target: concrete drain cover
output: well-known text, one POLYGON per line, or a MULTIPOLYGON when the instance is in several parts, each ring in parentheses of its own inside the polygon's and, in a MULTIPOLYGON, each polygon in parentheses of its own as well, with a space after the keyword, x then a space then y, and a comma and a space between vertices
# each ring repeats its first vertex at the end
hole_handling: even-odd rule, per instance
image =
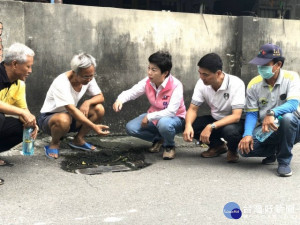
POLYGON ((120 149, 102 149, 98 152, 79 152, 73 155, 66 155, 64 159, 61 163, 61 167, 64 171, 80 174, 86 174, 88 175, 99 174, 107 172, 122 172, 136 170, 144 168, 151 164, 145 162, 144 152, 142 149, 138 149, 134 150, 130 149, 125 151, 120 151, 120 149))
POLYGON ((124 165, 117 165, 113 166, 99 166, 95 168, 75 169, 75 173, 79 174, 83 174, 90 175, 99 174, 107 172, 122 172, 131 170, 132 169, 124 165))

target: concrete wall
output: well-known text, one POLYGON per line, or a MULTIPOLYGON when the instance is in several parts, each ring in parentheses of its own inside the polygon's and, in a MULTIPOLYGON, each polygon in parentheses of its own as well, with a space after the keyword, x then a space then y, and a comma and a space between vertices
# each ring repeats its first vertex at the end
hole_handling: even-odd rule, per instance
POLYGON ((173 66, 172 73, 182 81, 184 85, 185 106, 189 106, 194 86, 198 78, 197 67, 198 60, 206 53, 215 52, 221 55, 224 63, 224 71, 240 76, 247 83, 256 73, 256 68, 246 63, 257 54, 260 45, 267 42, 273 42, 281 45, 288 58, 293 60, 286 63, 292 69, 297 70, 295 61, 297 63, 296 53, 300 48, 297 44, 300 22, 291 20, 264 19, 249 17, 237 17, 179 13, 135 10, 54 4, 11 2, 0 1, 0 21, 4 24, 3 39, 4 48, 17 41, 22 42, 34 49, 36 53, 34 71, 27 81, 27 97, 30 109, 37 115, 42 105, 47 91, 52 81, 57 75, 70 69, 69 63, 73 55, 81 51, 92 54, 97 60, 97 81, 105 96, 106 117, 103 123, 110 125, 113 132, 124 132, 125 122, 146 111, 149 105, 145 97, 136 100, 125 104, 123 110, 118 114, 113 112, 112 105, 119 93, 133 85, 146 76, 149 55, 159 50, 167 50, 173 55, 173 66))
POLYGON ((279 45, 282 49, 283 55, 286 59, 283 68, 286 69, 295 71, 299 73, 300 71, 299 65, 300 59, 298 56, 298 52, 300 51, 300 44, 299 40, 300 30, 300 20, 293 20, 271 19, 252 17, 240 17, 239 30, 240 34, 239 41, 241 48, 239 68, 241 68, 241 77, 246 84, 250 81, 253 76, 257 75, 257 70, 255 66, 248 64, 248 63, 258 52, 260 46, 266 43, 273 43, 279 45))
POLYGON ((10 2, 0 1, 0 20, 3 24, 3 32, 1 37, 4 48, 9 46, 13 43, 15 42, 19 42, 24 43, 25 39, 24 15, 24 7, 22 3, 18 2, 10 2))

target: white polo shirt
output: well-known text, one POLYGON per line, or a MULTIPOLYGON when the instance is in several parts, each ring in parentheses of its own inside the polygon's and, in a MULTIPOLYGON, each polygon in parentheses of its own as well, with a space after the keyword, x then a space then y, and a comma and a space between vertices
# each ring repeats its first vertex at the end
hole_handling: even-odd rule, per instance
POLYGON ((204 102, 208 104, 211 110, 211 114, 214 119, 219 120, 227 116, 232 114, 232 109, 243 109, 245 104, 245 85, 243 81, 239 78, 233 75, 227 74, 223 72, 225 76, 222 84, 220 88, 216 91, 209 85, 205 85, 201 79, 199 79, 194 89, 194 92, 192 98, 191 104, 199 106, 204 102))

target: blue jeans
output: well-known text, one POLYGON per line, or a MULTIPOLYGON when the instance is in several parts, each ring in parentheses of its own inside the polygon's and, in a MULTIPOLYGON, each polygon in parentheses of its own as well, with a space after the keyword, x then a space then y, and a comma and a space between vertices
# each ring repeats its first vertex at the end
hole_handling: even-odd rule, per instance
POLYGON ((259 142, 255 136, 256 131, 263 128, 259 126, 254 130, 253 135, 254 145, 254 149, 247 154, 241 154, 242 156, 247 157, 267 157, 276 154, 278 163, 281 164, 289 165, 291 161, 293 155, 291 151, 292 151, 293 145, 300 141, 299 130, 300 132, 300 122, 299 118, 292 113, 288 113, 283 115, 283 117, 280 121, 280 125, 277 131, 273 133, 270 137, 263 142, 259 142))
POLYGON ((147 127, 143 128, 141 127, 141 123, 143 119, 147 114, 148 113, 143 113, 145 114, 142 114, 136 118, 130 121, 126 124, 126 131, 128 135, 136 137, 153 143, 163 139, 164 140, 163 147, 171 147, 175 146, 174 138, 177 133, 179 133, 183 132, 184 126, 185 124, 184 119, 182 119, 176 116, 174 117, 164 117, 159 120, 156 126, 151 122, 148 123, 147 127))

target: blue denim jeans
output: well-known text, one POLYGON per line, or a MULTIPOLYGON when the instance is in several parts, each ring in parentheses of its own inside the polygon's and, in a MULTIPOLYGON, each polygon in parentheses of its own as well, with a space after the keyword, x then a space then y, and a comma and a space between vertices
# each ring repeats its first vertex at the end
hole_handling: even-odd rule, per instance
POLYGON ((151 122, 148 123, 147 127, 143 128, 141 127, 141 123, 143 119, 147 114, 148 113, 143 113, 145 114, 142 114, 136 118, 130 121, 126 124, 126 131, 128 135, 132 136, 151 142, 156 142, 162 139, 164 140, 163 147, 171 147, 175 146, 174 138, 177 133, 179 133, 183 132, 184 126, 185 124, 184 119, 182 119, 176 116, 174 117, 164 117, 159 120, 156 126, 151 122))
POLYGON ((293 156, 292 151, 293 145, 300 141, 299 130, 300 132, 300 122, 299 118, 292 113, 288 113, 283 115, 283 117, 280 121, 279 129, 263 142, 260 142, 256 139, 255 134, 258 130, 263 128, 260 126, 256 127, 253 133, 253 137, 254 143, 253 151, 251 151, 247 154, 241 154, 242 156, 247 157, 267 157, 276 154, 278 163, 281 164, 289 165, 293 156))

